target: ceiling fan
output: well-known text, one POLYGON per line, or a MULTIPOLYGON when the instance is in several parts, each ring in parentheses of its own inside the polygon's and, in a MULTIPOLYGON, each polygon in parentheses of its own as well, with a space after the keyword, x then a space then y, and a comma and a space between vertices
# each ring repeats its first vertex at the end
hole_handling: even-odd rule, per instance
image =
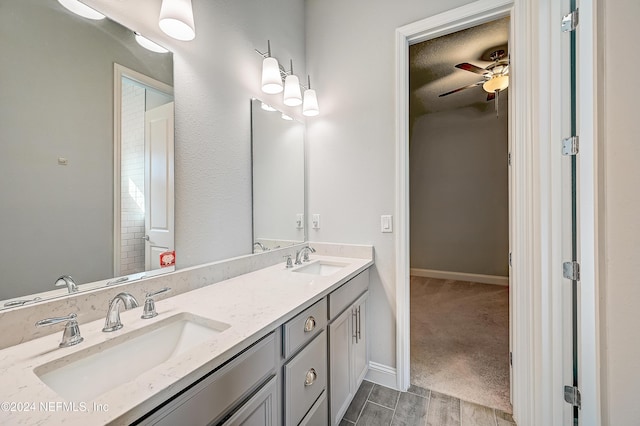
POLYGON ((485 91, 488 92, 487 101, 495 100, 496 114, 498 111, 498 102, 499 92, 506 89, 509 83, 509 63, 504 50, 497 50, 491 53, 490 57, 493 62, 485 68, 481 68, 475 65, 468 63, 461 63, 454 66, 461 69, 478 74, 483 76, 483 80, 439 95, 441 97, 447 96, 473 87, 482 86, 485 91))

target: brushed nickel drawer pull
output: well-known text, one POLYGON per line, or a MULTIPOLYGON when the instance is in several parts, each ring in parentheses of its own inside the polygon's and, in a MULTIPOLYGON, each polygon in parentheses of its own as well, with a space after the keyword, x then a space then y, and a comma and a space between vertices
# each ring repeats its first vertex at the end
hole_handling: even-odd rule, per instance
POLYGON ((306 320, 304 326, 304 330, 305 332, 309 332, 315 329, 316 323, 316 321, 314 317, 313 316, 309 316, 306 320))
POLYGON ((317 377, 317 374, 314 368, 312 368, 308 371, 307 371, 305 379, 305 386, 311 386, 315 381, 317 377))

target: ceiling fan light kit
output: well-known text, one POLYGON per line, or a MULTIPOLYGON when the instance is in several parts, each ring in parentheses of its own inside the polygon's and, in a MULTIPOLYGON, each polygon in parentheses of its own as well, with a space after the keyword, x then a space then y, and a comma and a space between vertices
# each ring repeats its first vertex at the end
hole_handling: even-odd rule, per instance
POLYGON ((447 96, 473 87, 480 86, 488 93, 487 101, 495 100, 496 114, 498 111, 498 98, 499 92, 507 89, 509 82, 509 64, 507 59, 503 59, 506 55, 505 50, 496 50, 491 54, 491 58, 494 62, 485 68, 481 68, 475 65, 468 63, 459 63, 454 67, 477 74, 482 75, 484 79, 475 83, 439 95, 439 97, 447 96))

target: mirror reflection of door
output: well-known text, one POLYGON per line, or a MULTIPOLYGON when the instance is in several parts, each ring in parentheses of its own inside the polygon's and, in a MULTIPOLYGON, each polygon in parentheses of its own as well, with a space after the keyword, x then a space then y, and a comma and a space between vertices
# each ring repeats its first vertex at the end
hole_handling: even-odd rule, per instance
POLYGON ((174 118, 174 102, 169 102, 145 112, 145 149, 144 153, 145 199, 144 221, 145 235, 145 271, 160 269, 160 254, 173 248, 174 241, 173 224, 173 172, 174 118))
POLYGON ((156 89, 163 85, 159 81, 155 88, 145 83, 150 83, 151 79, 146 78, 144 83, 122 75, 121 81, 120 160, 120 226, 115 231, 115 238, 121 241, 116 246, 116 276, 129 275, 160 268, 160 254, 173 249, 174 245, 173 195, 174 115, 173 96, 156 89))

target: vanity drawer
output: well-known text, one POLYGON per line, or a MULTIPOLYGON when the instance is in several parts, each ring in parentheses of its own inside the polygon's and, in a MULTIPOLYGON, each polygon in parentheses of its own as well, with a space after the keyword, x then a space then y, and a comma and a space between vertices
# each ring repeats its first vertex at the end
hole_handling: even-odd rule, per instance
POLYGON ((291 320, 283 325, 283 354, 284 358, 288 358, 320 332, 326 326, 327 320, 327 302, 325 297, 322 300, 311 306, 291 320))
POLYGON ((298 425, 305 415, 325 389, 327 380, 327 350, 326 331, 322 330, 320 334, 289 362, 284 366, 285 406, 285 425, 298 425))
POLYGON ((218 421, 228 412, 242 402, 260 385, 270 376, 275 374, 278 356, 275 335, 272 333, 229 362, 217 371, 204 378, 146 418, 139 424, 152 425, 163 425, 172 426, 180 424, 199 424, 203 425, 218 421))
POLYGON ((327 395, 327 391, 324 391, 320 397, 314 405, 301 422, 299 426, 325 426, 329 424, 328 413, 327 395))
POLYGON ((369 269, 366 269, 333 292, 329 294, 329 319, 331 320, 336 317, 348 307, 362 294, 368 289, 369 283, 369 269))

